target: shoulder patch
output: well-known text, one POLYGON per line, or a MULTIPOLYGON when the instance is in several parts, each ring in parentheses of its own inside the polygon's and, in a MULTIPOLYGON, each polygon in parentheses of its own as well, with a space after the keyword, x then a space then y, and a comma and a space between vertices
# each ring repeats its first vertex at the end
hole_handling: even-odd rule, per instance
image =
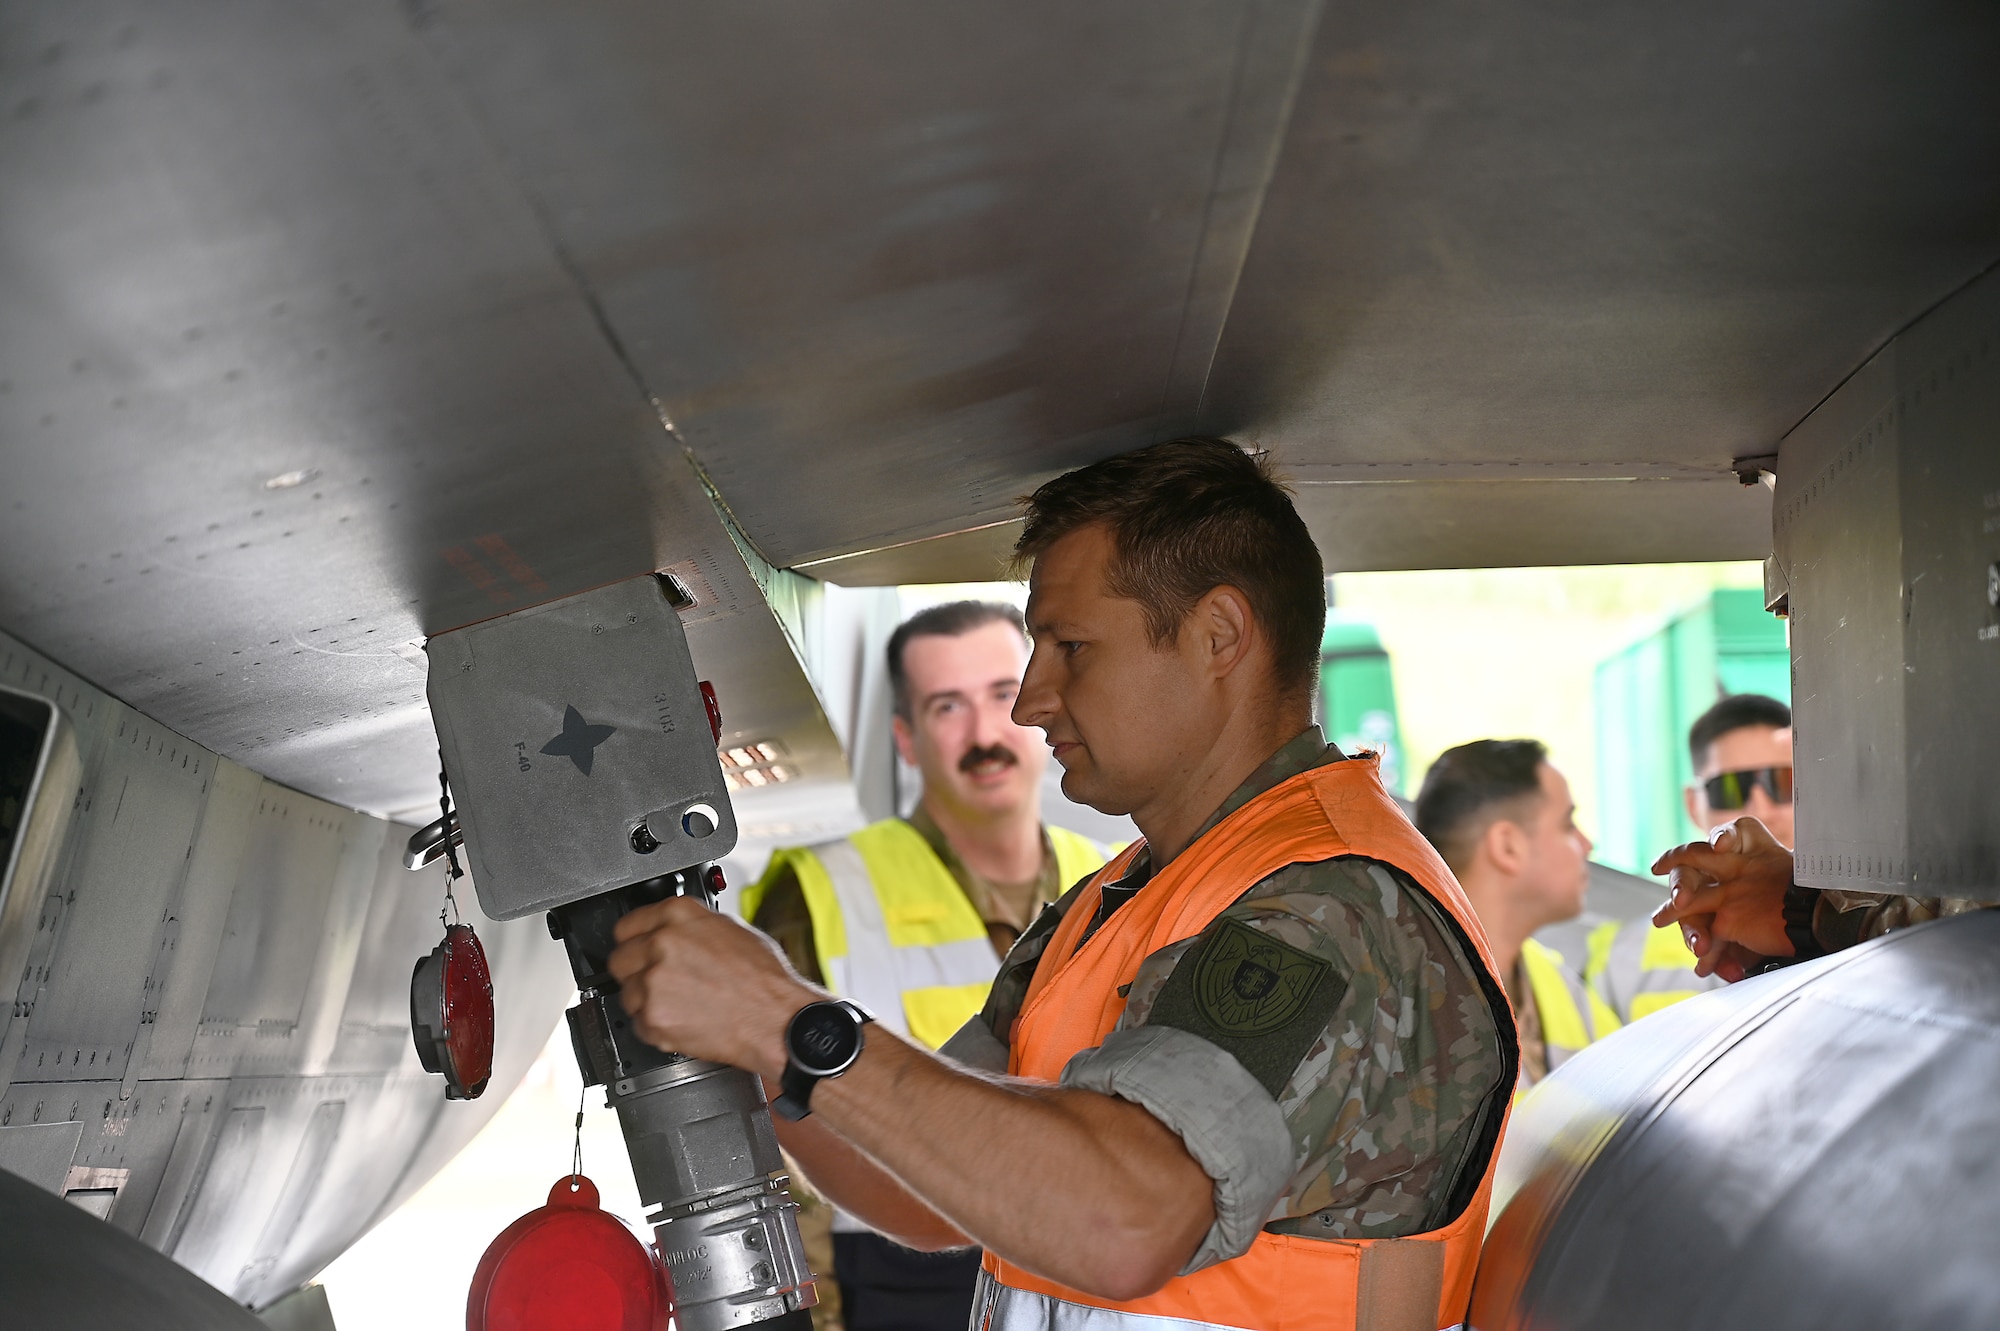
POLYGON ((1178 963, 1161 988, 1146 1023, 1186 1030, 1231 1053, 1275 1099, 1295 1068, 1315 1041, 1348 987, 1330 962, 1264 933, 1237 918, 1223 918, 1178 963))

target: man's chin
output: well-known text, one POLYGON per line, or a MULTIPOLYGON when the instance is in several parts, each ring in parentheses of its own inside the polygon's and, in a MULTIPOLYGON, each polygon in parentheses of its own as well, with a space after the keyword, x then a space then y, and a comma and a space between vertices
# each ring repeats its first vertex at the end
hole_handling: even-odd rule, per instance
POLYGON ((1103 783, 1093 779, 1095 774, 1086 768, 1066 768, 1060 783, 1063 795, 1073 803, 1085 806, 1108 816, 1122 816, 1131 813, 1131 806, 1113 791, 1103 788, 1103 783))

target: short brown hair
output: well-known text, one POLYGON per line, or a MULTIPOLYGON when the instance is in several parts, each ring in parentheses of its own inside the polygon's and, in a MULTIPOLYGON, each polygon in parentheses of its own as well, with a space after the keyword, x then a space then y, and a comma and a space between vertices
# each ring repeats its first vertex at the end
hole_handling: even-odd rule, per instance
POLYGON ((1414 805, 1413 823, 1455 871, 1465 867, 1474 844, 1488 826, 1520 812, 1529 802, 1543 799, 1540 771, 1548 756, 1547 746, 1533 739, 1497 740, 1488 739, 1462 744, 1441 753, 1428 770, 1414 805))
POLYGON ((1697 772, 1706 765, 1711 747, 1722 737, 1737 730, 1753 727, 1788 729, 1792 726, 1791 708, 1779 699, 1757 694, 1737 694, 1723 698, 1701 715, 1692 725, 1689 737, 1690 758, 1697 772))
POLYGON ((907 645, 912 638, 923 636, 957 637, 993 623, 1009 624, 1026 639, 1026 633, 1021 614, 1014 606, 1005 603, 963 600, 928 607, 903 622, 894 630, 887 644, 887 663, 896 713, 907 722, 913 720, 904 658, 907 645))
POLYGON ((1112 535, 1116 552, 1108 577, 1111 593, 1140 603, 1155 646, 1170 641, 1200 598, 1222 584, 1240 589, 1272 642, 1274 679, 1283 694, 1310 693, 1317 676, 1325 613, 1325 584, 1322 557, 1271 464, 1220 438, 1188 437, 1149 446, 1066 473, 1024 498, 1025 526, 1013 553, 1017 566, 1030 562, 1066 535, 1101 523, 1112 535))

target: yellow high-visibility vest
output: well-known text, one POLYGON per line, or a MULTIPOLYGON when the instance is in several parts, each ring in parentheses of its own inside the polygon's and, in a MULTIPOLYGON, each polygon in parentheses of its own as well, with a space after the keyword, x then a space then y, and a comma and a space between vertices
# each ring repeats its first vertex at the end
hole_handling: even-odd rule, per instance
POLYGON ((1550 1073, 1587 1045, 1621 1027, 1618 1018, 1584 982, 1557 951, 1530 937, 1522 944, 1521 963, 1539 1018, 1550 1073))
POLYGON ((1654 927, 1648 919, 1601 924, 1589 934, 1585 977, 1593 996, 1614 1012, 1621 1023, 1628 1023, 1724 983, 1720 976, 1700 977, 1693 972, 1697 960, 1687 946, 1678 926, 1654 927))
MULTIPOLYGON (((886 819, 837 841, 775 851, 763 877, 743 893, 742 913, 752 919, 768 888, 788 871, 797 878, 812 922, 815 950, 827 988, 864 1006, 885 1026, 934 1049, 940 1047, 983 1007, 998 965, 986 924, 923 835, 903 819, 886 819)), ((1075 832, 1047 826, 1060 881, 1065 887, 1093 872, 1110 858, 1106 849, 1075 832)))

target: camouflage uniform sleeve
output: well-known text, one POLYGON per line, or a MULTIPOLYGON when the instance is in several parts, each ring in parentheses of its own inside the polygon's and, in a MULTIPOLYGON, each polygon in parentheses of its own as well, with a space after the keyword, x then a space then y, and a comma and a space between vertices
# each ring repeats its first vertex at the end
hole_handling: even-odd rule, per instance
POLYGON ((1201 1036, 1166 1024, 1115 1029, 1100 1046, 1077 1054, 1063 1071, 1061 1085, 1121 1098, 1139 1104, 1176 1135, 1212 1181, 1213 1223, 1182 1275, 1241 1254, 1255 1240, 1274 1195, 1281 1192, 1291 1172, 1292 1151, 1285 1120, 1267 1090, 1230 1053, 1201 1036))
POLYGON ((751 921, 752 925, 776 941, 795 970, 805 979, 816 984, 824 983, 817 955, 812 920, 797 875, 788 870, 770 884, 751 921))
POLYGON ((1111 1080, 1098 1065, 1130 1061, 1129 1039, 1165 1026, 1180 1058, 1190 1038, 1223 1052, 1241 1076, 1220 1077, 1197 1062, 1152 1068, 1151 1109, 1166 1122, 1192 1117, 1240 1124, 1236 1144, 1213 1163, 1190 1141, 1190 1150, 1217 1182, 1217 1222, 1189 1270, 1240 1255, 1260 1230, 1331 1239, 1386 1238, 1421 1232, 1447 1220, 1462 1171, 1483 1163, 1482 1146, 1513 1079, 1499 1021, 1466 948, 1441 911, 1400 870, 1351 857, 1287 867, 1256 885, 1199 936, 1154 953, 1138 969, 1118 1031, 1098 1049, 1081 1053, 1064 1074, 1065 1084, 1101 1086, 1111 1080), (1278 1124, 1281 1164, 1271 1171, 1269 1123, 1278 1124), (1235 1184, 1254 1175, 1264 1180, 1253 1204, 1235 1184), (1255 1211, 1250 1225, 1224 1213, 1226 1192, 1234 1209, 1255 1211))
POLYGON ((1812 930, 1815 939, 1827 952, 1836 951, 1905 927, 2000 904, 1945 897, 1922 897, 1829 890, 1820 892, 1813 914, 1812 930))

